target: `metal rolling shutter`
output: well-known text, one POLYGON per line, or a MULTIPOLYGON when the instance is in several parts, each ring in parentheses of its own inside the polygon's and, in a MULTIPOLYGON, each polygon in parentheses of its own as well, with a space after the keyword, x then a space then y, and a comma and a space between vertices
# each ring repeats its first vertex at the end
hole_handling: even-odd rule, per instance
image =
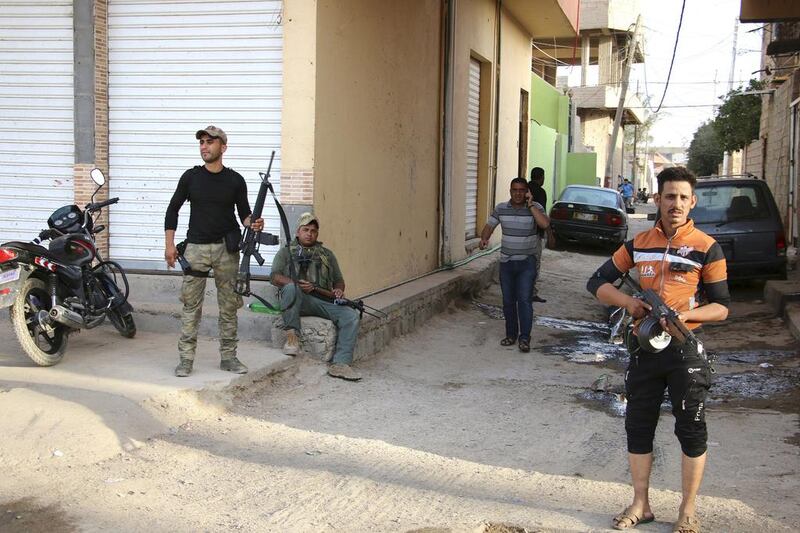
POLYGON ((474 59, 470 60, 468 99, 467 135, 466 159, 467 163, 465 185, 466 189, 465 220, 465 238, 472 238, 477 236, 477 205, 478 183, 479 147, 480 105, 480 62, 474 59))
POLYGON ((0 122, 3 128, 3 141, 0 145, 0 219, 0 242, 10 240, 32 240, 46 225, 46 220, 54 209, 74 202, 73 179, 74 152, 73 115, 73 0, 4 0, 0 5, 0 122))
MULTIPOLYGON (((224 129, 230 139, 223 163, 245 176, 252 208, 260 183, 258 171, 266 171, 271 149, 277 150, 271 180, 279 193, 282 90, 282 3, 278 1, 247 1, 225 0, 210 2, 186 0, 109 0, 109 20, 110 194, 121 199, 110 211, 110 257, 130 268, 166 270, 163 258, 163 224, 166 208, 183 171, 202 162, 194 132, 212 123, 224 129)), ((264 211, 267 232, 278 233, 280 220, 270 197, 264 211)), ((181 209, 176 239, 182 239, 186 232, 190 207, 188 203, 181 209)), ((262 253, 269 265, 277 247, 263 247, 262 253)))

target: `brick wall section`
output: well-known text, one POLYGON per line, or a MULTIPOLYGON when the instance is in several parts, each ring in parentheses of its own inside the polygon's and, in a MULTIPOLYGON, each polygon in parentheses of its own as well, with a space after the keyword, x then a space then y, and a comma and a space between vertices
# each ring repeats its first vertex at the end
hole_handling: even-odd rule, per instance
POLYGON ((762 141, 759 139, 750 143, 744 150, 742 168, 743 173, 749 173, 761 178, 763 177, 763 172, 762 141))
POLYGON ((310 205, 313 204, 313 195, 314 175, 313 170, 283 170, 281 173, 281 182, 280 186, 281 190, 280 198, 281 202, 289 205, 294 204, 310 205))
MULTIPOLYGON (((107 27, 107 0, 94 0, 95 48, 94 94, 95 98, 95 160, 93 164, 74 164, 74 201, 81 208, 89 202, 93 193, 97 187, 88 175, 93 168, 100 168, 106 174, 106 184, 95 197, 95 202, 108 199, 109 182, 108 163, 108 50, 107 27)), ((108 229, 96 236, 97 244, 105 258, 108 254, 110 226, 108 222, 108 209, 104 209, 101 217, 96 220, 96 224, 103 224, 108 229)))
MULTIPOLYGON (((92 193, 98 188, 91 179, 89 174, 96 165, 90 164, 79 164, 74 166, 74 176, 75 202, 81 209, 91 200, 92 193)), ((102 255, 107 256, 108 246, 108 230, 96 235, 96 243, 102 255)), ((108 228, 108 208, 102 210, 102 215, 95 219, 95 225, 102 224, 108 228)), ((107 191, 107 185, 95 196, 95 201, 100 201, 108 198, 107 191)))
POLYGON ((109 65, 108 48, 107 0, 94 0, 95 10, 95 125, 96 135, 95 164, 105 172, 108 179, 109 135, 109 128, 108 119, 109 115, 108 100, 108 69, 109 65))
POLYGON ((763 97, 761 129, 760 134, 762 142, 766 142, 766 152, 764 162, 764 176, 770 187, 784 222, 784 226, 788 229, 789 163, 790 120, 789 107, 793 87, 790 80, 777 87, 772 96, 763 97))

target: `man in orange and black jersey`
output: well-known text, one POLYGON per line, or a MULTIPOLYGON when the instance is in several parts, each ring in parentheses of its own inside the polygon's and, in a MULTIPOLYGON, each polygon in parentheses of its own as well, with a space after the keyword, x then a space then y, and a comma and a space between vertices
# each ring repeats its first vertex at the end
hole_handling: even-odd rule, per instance
MULTIPOLYGON (((649 305, 618 290, 613 283, 631 269, 637 268, 641 288, 655 290, 666 304, 679 313, 679 317, 691 330, 706 322, 721 321, 727 317, 730 297, 728 292, 726 262, 718 242, 696 228, 688 217, 697 200, 693 190, 697 179, 683 167, 665 168, 658 176, 658 193, 653 196, 661 217, 655 227, 639 234, 619 248, 590 278, 586 288, 605 304, 625 308, 637 321, 648 313, 649 305), (702 286, 708 302, 697 301, 698 284, 702 286)), ((629 336, 628 349, 631 357, 625 380, 627 400, 625 424, 634 496, 633 503, 613 519, 614 529, 627 529, 654 519, 648 496, 650 475, 653 459, 653 440, 665 389, 669 391, 675 423, 675 432, 682 447, 682 501, 674 531, 685 533, 701 531, 695 515, 695 502, 705 466, 707 433, 704 415, 705 396, 710 384, 711 370, 705 358, 687 345, 682 345, 674 338, 665 350, 656 354, 641 351, 635 334, 629 336)))

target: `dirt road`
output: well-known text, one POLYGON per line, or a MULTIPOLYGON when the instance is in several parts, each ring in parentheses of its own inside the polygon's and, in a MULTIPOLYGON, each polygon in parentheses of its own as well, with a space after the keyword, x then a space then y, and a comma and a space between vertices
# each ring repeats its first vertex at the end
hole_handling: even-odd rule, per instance
MULTIPOLYGON (((611 517, 630 500, 623 423, 614 406, 623 367, 613 348, 604 347, 601 334, 591 322, 602 320, 603 311, 583 288, 588 275, 606 255, 569 250, 546 253, 540 292, 549 302, 538 306, 532 353, 498 346, 504 323, 489 316, 501 297, 496 285, 479 297, 487 309, 465 300, 361 365, 364 382, 350 383, 328 378, 322 365, 302 358, 295 367, 247 387, 226 391, 228 408, 198 401, 192 394, 148 406, 152 415, 170 429, 135 449, 99 463, 63 456, 11 462, 3 455, 4 479, 0 492, 0 531, 328 531, 447 532, 500 530, 499 523, 535 531, 606 531, 611 517)), ((756 300, 757 289, 739 290, 729 324, 707 329, 708 346, 724 351, 719 370, 724 388, 709 407, 710 459, 700 502, 700 516, 708 531, 796 531, 800 522, 798 468, 797 349, 784 327, 756 300), (740 388, 754 394, 744 400, 736 393, 740 388)), ((666 532, 677 516, 680 450, 672 433, 672 416, 665 412, 658 430, 653 475, 655 522, 636 530, 666 532)))

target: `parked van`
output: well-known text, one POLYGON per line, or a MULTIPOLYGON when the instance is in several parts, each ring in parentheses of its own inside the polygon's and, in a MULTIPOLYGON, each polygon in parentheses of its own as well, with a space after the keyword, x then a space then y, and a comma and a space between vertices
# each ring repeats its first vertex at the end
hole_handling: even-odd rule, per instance
POLYGON ((746 279, 786 279, 786 239, 780 214, 772 194, 766 182, 752 177, 721 177, 698 178, 695 190, 698 201, 690 216, 696 227, 711 236, 721 245, 727 261, 728 278, 733 280, 746 279))

